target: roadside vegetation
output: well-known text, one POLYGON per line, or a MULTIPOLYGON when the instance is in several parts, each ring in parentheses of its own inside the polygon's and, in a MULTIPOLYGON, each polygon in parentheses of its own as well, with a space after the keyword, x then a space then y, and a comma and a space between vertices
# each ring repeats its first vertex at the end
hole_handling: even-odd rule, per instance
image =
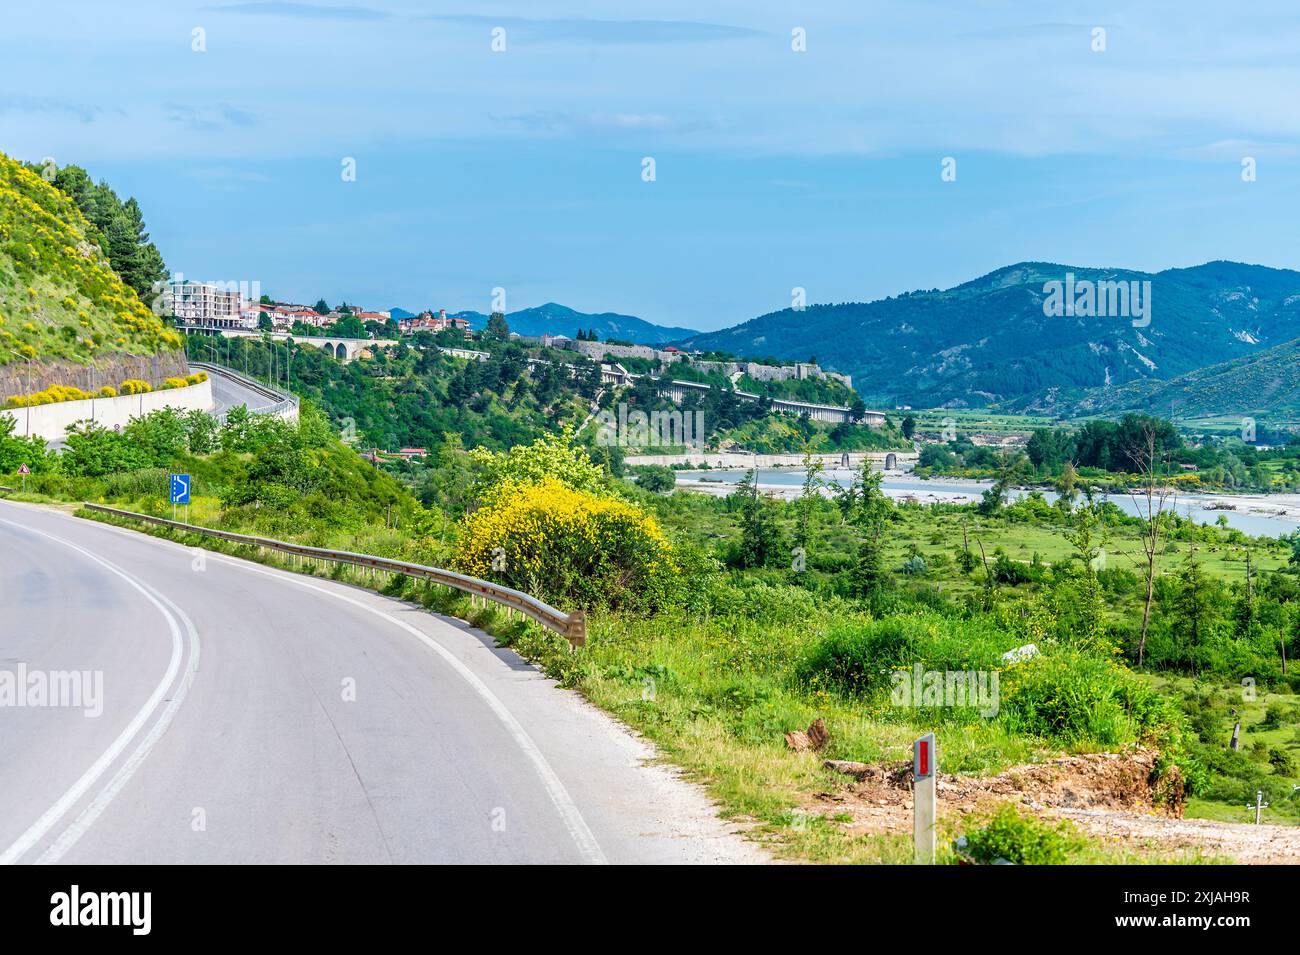
MULTIPOLYGON (((204 413, 159 412, 137 420, 119 434, 82 425, 57 457, 11 435, 0 439, 0 472, 31 460, 30 500, 101 502, 166 516, 166 474, 181 469, 194 475, 193 523, 456 568, 515 586, 588 616, 588 645, 575 651, 559 636, 441 588, 343 570, 332 573, 480 625, 650 738, 780 855, 819 861, 907 861, 906 838, 855 830, 848 815, 818 802, 816 794, 846 792, 846 779, 827 760, 896 767, 909 757, 912 738, 933 729, 944 774, 985 775, 1071 753, 1156 749, 1150 786, 1157 808, 1244 820, 1244 796, 1263 789, 1273 818, 1296 821, 1298 673, 1286 665, 1299 649, 1300 593, 1292 545, 1167 517, 1155 570, 1142 666, 1137 665, 1147 591, 1140 548, 1144 523, 1082 493, 1070 503, 993 500, 970 506, 893 504, 880 492, 880 474, 864 471, 839 494, 821 494, 815 469, 803 496, 790 502, 767 499, 748 481, 729 497, 656 493, 617 476, 567 431, 503 449, 465 451, 449 436, 411 484, 366 462, 338 440, 327 417, 305 401, 298 425, 235 410, 223 426, 204 413), (1001 687, 996 711, 916 700, 900 706, 892 674, 921 670, 997 673, 1001 687), (821 748, 792 749, 786 738, 820 720, 828 735, 821 748), (1003 655, 1032 644, 1038 654, 1010 663, 1003 655), (1239 750, 1228 747, 1235 719, 1244 721, 1239 750), (1257 698, 1246 702, 1241 681, 1248 678, 1257 698)), ((1023 832, 1025 859, 1115 860, 1114 847, 1023 832)), ((1024 828, 1007 816, 988 821, 945 821, 945 859, 958 860, 952 841, 964 833, 978 850, 1024 828)))

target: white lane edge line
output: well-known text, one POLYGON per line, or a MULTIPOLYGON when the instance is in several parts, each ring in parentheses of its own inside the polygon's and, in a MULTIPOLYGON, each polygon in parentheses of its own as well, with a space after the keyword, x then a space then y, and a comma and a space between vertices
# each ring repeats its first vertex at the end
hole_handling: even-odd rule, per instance
MULTIPOLYGON (((299 586, 354 605, 369 613, 380 617, 414 636, 444 659, 479 695, 503 724, 533 765, 584 860, 589 864, 608 864, 608 860, 577 806, 560 779, 526 730, 487 685, 451 652, 425 633, 377 608, 373 608, 351 597, 314 584, 291 572, 264 568, 257 564, 205 549, 208 556, 230 566, 299 586)), ((127 528, 91 520, 94 524, 119 533, 188 551, 194 549, 183 544, 127 528)), ((60 515, 75 520, 72 515, 60 515)))
POLYGON ((417 628, 359 600, 300 579, 292 573, 267 570, 216 552, 210 552, 221 562, 318 592, 353 605, 369 613, 380 617, 412 635, 438 654, 455 670, 489 707, 502 723, 534 767, 584 860, 589 864, 604 865, 608 861, 577 806, 561 780, 527 732, 505 705, 482 680, 449 650, 417 628))
POLYGON ((151 602, 165 618, 172 635, 172 654, 164 676, 145 703, 114 741, 72 786, 0 855, 0 865, 12 865, 43 838, 48 832, 90 789, 139 732, 165 697, 167 689, 176 678, 184 650, 183 642, 176 618, 150 591, 147 586, 111 562, 78 545, 51 534, 0 517, 0 522, 41 536, 79 552, 121 578, 151 602))
POLYGON ((146 736, 94 799, 43 853, 35 861, 36 865, 56 864, 84 835, 138 770, 169 726, 179 710, 197 674, 200 651, 200 644, 197 631, 188 615, 176 604, 160 592, 155 591, 157 596, 179 616, 189 636, 190 650, 189 660, 172 697, 146 736))

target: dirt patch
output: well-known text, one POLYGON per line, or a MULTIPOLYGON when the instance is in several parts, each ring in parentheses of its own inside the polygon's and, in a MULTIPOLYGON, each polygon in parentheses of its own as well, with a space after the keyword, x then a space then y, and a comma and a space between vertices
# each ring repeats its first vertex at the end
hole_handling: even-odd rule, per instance
MULTIPOLYGON (((1172 811, 1162 802, 1171 784, 1166 778, 1158 791, 1151 783, 1157 752, 1135 748, 1123 752, 1071 756, 1019 767, 991 777, 940 776, 937 784, 940 815, 950 822, 991 808, 998 803, 1012 801, 1038 813, 1070 819, 1082 830, 1107 842, 1169 854, 1193 851, 1232 858, 1243 863, 1300 863, 1300 827, 1252 825, 1180 819, 1181 805, 1172 811)), ((817 793, 809 809, 851 816, 845 827, 858 834, 910 834, 912 825, 912 763, 874 764, 827 761, 826 766, 844 776, 847 785, 834 791, 817 793)), ((1171 783, 1181 793, 1180 780, 1171 783)))
MULTIPOLYGON (((1157 754, 1151 750, 1135 749, 1120 753, 1108 753, 1063 757, 1042 763, 1018 767, 992 777, 940 776, 937 786, 940 801, 951 810, 970 811, 990 800, 1016 799, 1031 808, 1104 809, 1146 812, 1159 811, 1151 780, 1157 754)), ((912 766, 910 762, 874 765, 828 761, 826 766, 854 779, 847 792, 871 805, 911 805, 912 766)), ((831 797, 835 794, 819 794, 819 798, 831 797)))
POLYGON ((1052 814, 1071 820, 1081 829, 1105 841, 1133 848, 1146 848, 1169 854, 1196 852, 1209 856, 1227 857, 1241 864, 1300 864, 1300 827, 1293 826, 1244 824, 1200 819, 1179 819, 1155 816, 1134 816, 1104 811, 1053 809, 1052 814))

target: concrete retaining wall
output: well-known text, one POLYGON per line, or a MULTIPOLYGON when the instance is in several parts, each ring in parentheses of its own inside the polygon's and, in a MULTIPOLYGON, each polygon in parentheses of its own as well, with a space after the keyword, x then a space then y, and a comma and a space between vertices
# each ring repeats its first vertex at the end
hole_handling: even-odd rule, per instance
POLYGON ((36 435, 52 442, 60 442, 65 438, 67 426, 81 420, 89 420, 110 429, 123 427, 133 418, 167 407, 185 410, 209 410, 213 404, 210 379, 197 385, 133 395, 55 403, 28 408, 4 409, 0 413, 15 419, 15 436, 36 435))

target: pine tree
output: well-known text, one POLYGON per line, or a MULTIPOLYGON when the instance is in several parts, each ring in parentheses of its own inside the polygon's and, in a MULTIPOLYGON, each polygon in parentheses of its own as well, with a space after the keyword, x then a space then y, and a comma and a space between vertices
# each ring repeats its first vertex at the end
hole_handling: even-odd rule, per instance
POLYGON ((139 203, 133 197, 123 203, 105 181, 95 184, 83 168, 76 166, 65 166, 56 173, 53 184, 71 198, 92 226, 92 236, 98 240, 114 270, 127 286, 132 288, 146 305, 151 305, 161 290, 160 285, 166 278, 167 270, 161 253, 150 240, 139 203))
POLYGON ((886 579, 883 554, 883 545, 880 538, 869 533, 860 543, 856 562, 851 573, 851 587, 854 594, 866 598, 882 587, 886 579))
POLYGON ((887 582, 884 561, 884 529, 890 505, 882 490, 883 474, 872 470, 869 459, 864 458, 861 468, 854 481, 856 503, 855 522, 862 532, 856 563, 851 575, 851 587, 858 596, 868 596, 882 587, 887 582))
POLYGON ((742 567, 749 568, 772 566, 780 560, 783 549, 780 530, 776 522, 771 503, 762 497, 758 489, 755 471, 751 471, 742 480, 735 493, 740 503, 742 533, 738 561, 742 567))
POLYGON ((1234 609, 1235 632, 1238 639, 1253 639, 1259 635, 1260 626, 1258 618, 1254 590, 1252 557, 1250 549, 1246 548, 1245 552, 1246 564, 1246 576, 1240 596, 1234 609))
POLYGON ((1073 515, 1070 529, 1062 535, 1075 548, 1071 558, 1078 564, 1077 574, 1078 592, 1068 594, 1068 611, 1078 619, 1078 633, 1073 635, 1084 643, 1095 643, 1104 633, 1104 608, 1097 571, 1104 560, 1104 530, 1096 512, 1090 507, 1080 507, 1073 515))
POLYGON ((1199 670, 1200 652, 1211 630, 1213 606, 1202 567, 1194 548, 1184 563, 1179 576, 1179 591, 1174 603, 1176 627, 1185 642, 1184 652, 1195 673, 1199 670))

